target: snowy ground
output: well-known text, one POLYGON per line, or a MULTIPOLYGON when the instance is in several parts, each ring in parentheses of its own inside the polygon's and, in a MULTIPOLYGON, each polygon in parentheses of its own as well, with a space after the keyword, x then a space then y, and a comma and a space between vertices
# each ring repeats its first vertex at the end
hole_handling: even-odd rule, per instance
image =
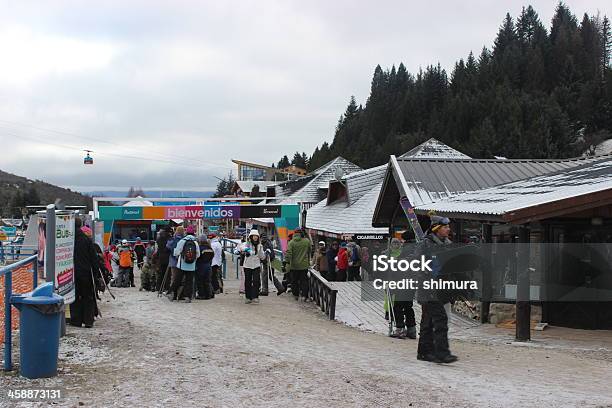
MULTIPOLYGON (((133 289, 115 289, 118 300, 103 299, 103 316, 92 329, 68 327, 68 335, 62 339, 59 376, 51 379, 31 381, 19 377, 17 373, 0 374, 0 391, 12 387, 64 387, 67 397, 53 406, 136 407, 353 407, 436 407, 569 407, 612 406, 612 363, 608 346, 596 352, 538 347, 519 347, 503 343, 486 343, 464 339, 453 340, 450 347, 462 359, 454 365, 443 366, 416 360, 416 341, 391 339, 378 334, 363 332, 326 319, 314 305, 295 302, 285 295, 264 297, 260 305, 245 305, 237 292, 237 281, 228 281, 226 293, 212 300, 178 303, 133 289)), ((32 407, 48 405, 9 401, 1 393, 0 406, 32 407)))

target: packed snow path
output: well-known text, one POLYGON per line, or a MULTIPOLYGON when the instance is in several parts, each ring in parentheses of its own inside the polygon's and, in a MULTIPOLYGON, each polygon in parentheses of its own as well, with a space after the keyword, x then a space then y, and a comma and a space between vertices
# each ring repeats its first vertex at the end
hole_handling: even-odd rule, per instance
MULTIPOLYGON (((393 339, 330 322, 312 303, 295 303, 288 295, 263 297, 260 305, 246 305, 237 292, 237 281, 227 281, 225 293, 209 301, 199 300, 189 304, 173 302, 136 289, 115 289, 116 302, 105 296, 101 306, 103 314, 92 329, 68 327, 68 335, 62 339, 59 376, 51 379, 31 381, 19 377, 16 373, 0 374, 0 388, 40 386, 64 387, 67 398, 53 406, 123 407, 128 406, 165 407, 331 407, 440 406, 475 407, 612 406, 612 360, 607 352, 592 354, 499 344, 485 345, 462 340, 451 340, 451 349, 461 357, 459 363, 445 366, 415 360, 417 341, 393 339)), ((0 406, 37 406, 29 402, 15 403, 0 395, 0 406)))

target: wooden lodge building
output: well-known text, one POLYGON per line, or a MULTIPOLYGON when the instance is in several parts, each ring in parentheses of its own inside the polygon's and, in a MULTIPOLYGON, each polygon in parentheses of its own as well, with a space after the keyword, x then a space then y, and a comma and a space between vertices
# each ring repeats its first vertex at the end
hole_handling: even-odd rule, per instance
POLYGON ((612 329, 612 154, 594 157, 562 160, 536 160, 416 159, 391 157, 377 201, 372 220, 372 227, 394 230, 408 227, 407 219, 400 205, 400 198, 408 197, 424 229, 428 228, 430 211, 451 218, 454 242, 474 242, 489 245, 492 271, 482 271, 481 306, 481 320, 487 322, 490 302, 517 303, 517 340, 529 339, 530 304, 542 305, 542 321, 553 325, 589 329, 612 329), (512 248, 520 256, 502 257, 494 251, 498 248, 512 248))

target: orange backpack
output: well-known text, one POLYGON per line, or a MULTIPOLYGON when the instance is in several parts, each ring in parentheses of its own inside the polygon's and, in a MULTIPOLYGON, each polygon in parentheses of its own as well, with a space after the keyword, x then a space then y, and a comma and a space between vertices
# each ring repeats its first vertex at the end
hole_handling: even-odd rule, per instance
POLYGON ((129 250, 125 250, 120 253, 119 258, 119 263, 120 267, 127 268, 128 268, 132 266, 132 260, 131 251, 129 250))

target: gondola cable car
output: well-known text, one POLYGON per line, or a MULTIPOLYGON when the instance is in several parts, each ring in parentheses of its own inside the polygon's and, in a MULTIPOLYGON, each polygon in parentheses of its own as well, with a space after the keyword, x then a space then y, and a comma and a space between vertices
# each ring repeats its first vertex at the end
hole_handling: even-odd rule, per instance
POLYGON ((84 150, 86 153, 86 155, 84 159, 84 164, 87 165, 93 165, 93 158, 89 154, 94 152, 90 150, 84 150))

